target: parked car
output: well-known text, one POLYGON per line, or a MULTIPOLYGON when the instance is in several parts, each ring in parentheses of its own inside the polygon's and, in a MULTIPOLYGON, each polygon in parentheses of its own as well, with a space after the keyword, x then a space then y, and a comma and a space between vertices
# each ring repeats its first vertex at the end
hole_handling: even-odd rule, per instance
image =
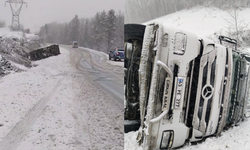
POLYGON ((112 61, 120 60, 120 61, 124 60, 124 49, 115 48, 114 50, 110 51, 109 56, 109 60, 114 60, 112 61))
MULTIPOLYGON (((161 22, 156 22, 155 24, 143 25, 129 24, 125 25, 125 79, 125 109, 124 113, 125 125, 125 132, 139 129, 137 140, 141 143, 143 142, 143 150, 154 150, 176 148, 182 146, 186 141, 193 142, 201 141, 205 138, 211 136, 219 136, 223 129, 237 124, 244 119, 245 106, 246 100, 246 90, 249 72, 247 59, 238 59, 246 56, 238 53, 234 49, 216 43, 211 40, 198 38, 195 34, 185 31, 168 27, 167 23, 161 22)), ((233 39, 228 42, 234 43, 233 39)))
POLYGON ((73 41, 72 46, 72 48, 78 48, 78 42, 77 41, 73 41))

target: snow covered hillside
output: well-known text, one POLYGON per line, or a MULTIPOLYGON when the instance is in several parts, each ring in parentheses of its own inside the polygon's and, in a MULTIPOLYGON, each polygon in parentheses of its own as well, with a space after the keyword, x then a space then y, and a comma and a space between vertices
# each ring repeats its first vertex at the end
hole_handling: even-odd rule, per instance
MULTIPOLYGON (((155 21, 163 21, 163 20, 173 27, 183 29, 194 33, 201 37, 209 38, 218 42, 218 36, 221 35, 229 36, 228 31, 233 28, 233 22, 228 24, 228 20, 232 19, 227 11, 224 11, 217 8, 211 8, 198 7, 191 9, 187 10, 183 10, 148 22, 146 23, 151 23, 155 21)), ((217 137, 208 138, 205 142, 195 145, 191 145, 187 144, 179 149, 182 150, 192 150, 196 149, 203 150, 233 150, 237 149, 244 150, 250 150, 250 119, 246 119, 245 121, 238 126, 229 129, 229 130, 222 133, 221 137, 215 138, 217 137)), ((139 146, 136 141, 137 132, 132 132, 125 134, 125 143, 125 150, 143 150, 142 146, 139 146)), ((239 15, 239 19, 242 25, 246 25, 250 23, 250 18, 249 16, 250 12, 250 8, 246 9, 238 10, 239 15)), ((250 26, 244 26, 244 29, 250 30, 250 26)), ((246 49, 248 47, 241 47, 246 49)))
POLYGON ((1 60, 0 74, 1 76, 7 74, 12 71, 18 71, 22 70, 26 67, 31 67, 31 63, 29 59, 27 59, 27 53, 36 49, 40 47, 42 42, 40 38, 36 35, 32 34, 27 34, 20 31, 12 31, 8 28, 4 28, 0 28, 0 62, 1 60))
MULTIPOLYGON (((233 29, 234 23, 231 17, 228 12, 217 8, 195 7, 195 8, 184 10, 165 16, 156 19, 148 22, 152 22, 156 20, 159 21, 163 21, 163 20, 171 26, 177 28, 183 29, 194 33, 201 37, 214 38, 215 35, 227 35, 228 33, 229 28, 233 29), (229 24, 228 21, 232 21, 229 24)), ((247 9, 241 9, 237 10, 239 18, 238 19, 239 23, 244 27, 250 24, 250 20, 249 16, 250 12, 250 8, 247 9)), ((250 29, 249 26, 248 26, 248 30, 250 29)))
MULTIPOLYGON (((6 38, 7 37, 12 38, 16 38, 20 39, 23 38, 23 32, 19 31, 11 31, 11 29, 7 27, 3 27, 5 28, 0 28, 0 36, 2 36, 2 38, 6 38)), ((26 37, 29 39, 33 39, 31 38, 36 37, 36 35, 32 34, 26 34, 26 37)))

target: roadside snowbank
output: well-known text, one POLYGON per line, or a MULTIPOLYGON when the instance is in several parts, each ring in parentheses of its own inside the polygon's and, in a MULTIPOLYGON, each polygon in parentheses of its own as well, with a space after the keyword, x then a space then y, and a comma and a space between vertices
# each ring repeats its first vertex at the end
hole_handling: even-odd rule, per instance
POLYGON ((250 146, 250 121, 249 119, 239 124, 241 125, 237 126, 236 126, 228 130, 229 131, 222 132, 222 136, 218 138, 214 137, 206 139, 206 141, 202 143, 195 145, 189 146, 187 145, 180 149, 181 150, 197 150, 195 149, 204 150, 210 149, 215 150, 237 150, 235 149, 244 150, 249 150, 250 146))
POLYGON ((108 64, 121 67, 124 67, 124 61, 112 61, 108 59, 109 57, 109 55, 103 52, 97 51, 92 49, 86 48, 83 49, 87 49, 87 50, 92 52, 98 55, 102 55, 105 56, 105 59, 108 64))
MULTIPOLYGON (((249 150, 250 146, 250 120, 248 119, 240 124, 239 126, 236 126, 226 131, 222 132, 222 134, 219 138, 214 137, 208 138, 203 142, 196 145, 191 145, 187 144, 184 146, 178 149, 179 150, 229 150, 237 150, 235 149, 244 150, 249 150)), ((124 150, 143 150, 143 147, 138 145, 136 139, 138 131, 136 132, 130 132, 126 134, 125 133, 124 144, 124 150)))
MULTIPOLYGON (((45 60, 38 61, 34 63, 39 66, 27 70, 26 72, 12 73, 7 76, 0 78, 0 124, 2 124, 2 127, 0 127, 0 142, 5 138, 4 142, 8 142, 12 140, 12 136, 6 139, 5 137, 16 127, 17 123, 24 119, 26 117, 30 117, 26 123, 27 127, 26 128, 30 127, 28 125, 32 123, 39 114, 36 114, 37 111, 32 110, 38 102, 44 100, 42 99, 51 92, 57 83, 62 78, 64 74, 68 72, 69 65, 67 55, 68 51, 62 50, 62 55, 58 55, 57 57, 52 57, 45 60), (27 116, 31 112, 35 112, 33 117, 27 116)), ((23 130, 25 132, 23 125, 19 130, 23 130)), ((18 135, 15 136, 21 136, 25 133, 18 135)))

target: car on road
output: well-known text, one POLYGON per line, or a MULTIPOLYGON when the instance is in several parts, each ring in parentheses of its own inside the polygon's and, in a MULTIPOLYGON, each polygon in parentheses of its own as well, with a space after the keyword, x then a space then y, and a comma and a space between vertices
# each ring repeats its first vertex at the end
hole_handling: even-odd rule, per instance
POLYGON ((109 60, 114 60, 112 61, 120 60, 120 61, 124 60, 124 49, 116 48, 115 49, 109 52, 109 60))
POLYGON ((77 41, 73 41, 72 46, 72 48, 78 48, 78 42, 77 41))

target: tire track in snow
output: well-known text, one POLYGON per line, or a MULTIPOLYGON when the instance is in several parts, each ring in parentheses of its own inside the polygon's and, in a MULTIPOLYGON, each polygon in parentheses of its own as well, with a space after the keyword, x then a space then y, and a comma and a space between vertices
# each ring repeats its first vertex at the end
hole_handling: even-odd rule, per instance
POLYGON ((43 112, 46 107, 48 102, 52 96, 56 91, 58 88, 60 84, 63 79, 60 79, 49 94, 45 97, 40 100, 25 116, 21 121, 16 124, 16 125, 6 136, 0 143, 0 150, 14 150, 18 145, 21 139, 26 133, 30 127, 35 121, 38 116, 43 112))
POLYGON ((65 48, 70 51, 71 61, 72 65, 76 70, 75 74, 79 81, 74 83, 82 83, 78 86, 85 92, 79 92, 82 93, 78 96, 82 99, 76 102, 83 110, 76 112, 77 116, 77 129, 85 132, 76 134, 76 139, 84 143, 77 145, 78 150, 86 149, 91 150, 107 149, 112 150, 123 150, 123 130, 124 132, 123 123, 123 95, 124 97, 123 88, 123 82, 122 70, 120 76, 113 71, 117 68, 109 65, 101 58, 90 52, 77 49, 65 48), (81 118, 83 115, 85 119, 81 118))

